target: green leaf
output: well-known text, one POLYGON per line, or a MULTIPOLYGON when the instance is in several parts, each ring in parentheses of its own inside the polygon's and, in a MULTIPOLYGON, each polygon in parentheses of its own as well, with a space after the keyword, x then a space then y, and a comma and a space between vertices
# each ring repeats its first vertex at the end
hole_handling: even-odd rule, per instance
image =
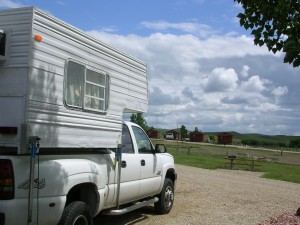
POLYGON ((300 57, 299 57, 295 59, 293 63, 293 67, 297 67, 300 66, 300 57))
POLYGON ((245 19, 240 19, 240 26, 244 26, 245 22, 245 19))
POLYGON ((267 31, 270 31, 271 27, 270 25, 266 25, 265 28, 267 31))
POLYGON ((263 40, 259 40, 259 46, 263 46, 264 45, 264 41, 263 40))
POLYGON ((245 19, 246 16, 242 13, 240 13, 236 16, 241 19, 245 19))
POLYGON ((277 51, 280 51, 282 49, 283 45, 282 43, 277 43, 276 45, 277 51))

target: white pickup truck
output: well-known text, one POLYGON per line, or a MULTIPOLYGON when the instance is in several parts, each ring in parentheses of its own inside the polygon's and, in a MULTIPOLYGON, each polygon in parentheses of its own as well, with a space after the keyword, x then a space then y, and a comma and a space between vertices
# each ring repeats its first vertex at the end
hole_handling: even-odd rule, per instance
POLYGON ((27 7, 0 11, 0 225, 92 225, 94 217, 100 213, 119 215, 153 203, 158 213, 165 214, 172 209, 174 198, 174 189, 177 177, 175 170, 173 157, 167 153, 164 146, 158 144, 154 147, 146 134, 138 125, 123 121, 123 113, 147 112, 148 104, 148 92, 147 67, 145 63, 90 36, 78 29, 34 7, 27 7))
MULTIPOLYGON (((174 187, 176 179, 173 157, 160 149, 158 144, 155 149, 145 133, 138 125, 124 121, 122 135, 122 150, 120 161, 118 159, 118 153, 111 150, 100 150, 86 154, 71 154, 57 155, 41 154, 36 161, 36 175, 34 181, 33 208, 31 221, 35 224, 46 225, 84 224, 88 225, 92 224, 92 218, 101 212, 113 215, 119 215, 153 203, 158 213, 165 214, 171 210, 174 199, 174 187), (118 167, 119 162, 121 168, 119 193, 118 197, 118 167), (122 208, 125 203, 126 207, 122 208)), ((0 156, 0 207, 1 225, 18 225, 27 224, 28 218, 29 166, 31 157, 6 154, 0 156)))

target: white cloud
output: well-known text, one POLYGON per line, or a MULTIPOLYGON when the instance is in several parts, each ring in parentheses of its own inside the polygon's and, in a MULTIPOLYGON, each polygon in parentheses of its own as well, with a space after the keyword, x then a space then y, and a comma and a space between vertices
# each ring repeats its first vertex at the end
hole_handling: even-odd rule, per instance
POLYGON ((244 78, 248 77, 248 72, 250 68, 248 67, 250 66, 244 65, 242 70, 241 73, 242 77, 244 77, 244 78))
POLYGON ((207 82, 205 89, 206 91, 210 92, 214 92, 231 91, 235 89, 237 85, 238 77, 236 72, 232 68, 228 69, 222 68, 215 68, 208 77, 207 82))
POLYGON ((172 23, 165 21, 153 21, 155 22, 143 21, 145 22, 141 22, 141 26, 150 29, 157 31, 162 31, 175 30, 196 35, 202 37, 206 37, 216 33, 216 31, 209 26, 204 24, 200 24, 195 22, 186 22, 176 23, 172 23))
POLYGON ((7 0, 0 0, 0 8, 15 8, 22 7, 25 6, 21 3, 17 1, 7 0))
POLYGON ((243 36, 238 36, 230 34, 223 36, 212 36, 203 40, 192 34, 183 34, 179 35, 171 34, 154 33, 146 37, 134 35, 123 36, 92 30, 94 31, 88 31, 89 34, 123 50, 143 59, 148 59, 148 57, 155 57, 159 59, 163 57, 164 61, 159 62, 166 64, 164 60, 169 60, 173 62, 185 63, 190 66, 190 63, 195 63, 197 67, 201 66, 200 59, 214 59, 219 58, 242 57, 254 55, 272 55, 266 48, 254 46, 253 41, 250 37, 243 36))
POLYGON ((248 81, 242 82, 242 86, 244 90, 251 92, 260 92, 264 90, 266 89, 264 88, 266 88, 264 83, 266 83, 257 75, 250 77, 248 81))
POLYGON ((272 95, 273 94, 277 97, 284 95, 288 93, 288 89, 287 86, 282 86, 284 87, 280 86, 278 87, 277 87, 272 91, 272 95))
POLYGON ((57 4, 62 5, 66 5, 64 1, 59 0, 55 2, 57 2, 57 4))
POLYGON ((245 108, 251 111, 259 112, 263 112, 263 113, 271 111, 275 111, 279 110, 279 107, 277 105, 267 102, 261 102, 258 106, 252 107, 254 106, 249 106, 245 108))

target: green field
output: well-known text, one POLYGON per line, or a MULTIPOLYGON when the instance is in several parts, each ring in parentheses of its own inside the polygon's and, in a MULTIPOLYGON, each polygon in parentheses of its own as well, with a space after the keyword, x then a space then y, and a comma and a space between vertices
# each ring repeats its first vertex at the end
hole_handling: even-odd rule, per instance
MULTIPOLYGON (((252 159, 258 159, 254 162, 260 166, 255 166, 255 171, 263 172, 265 178, 280 180, 297 183, 300 183, 300 152, 273 151, 256 148, 244 148, 232 146, 215 145, 211 144, 196 143, 159 140, 153 140, 153 144, 162 143, 167 147, 168 152, 174 155, 175 163, 185 165, 208 169, 230 169, 230 164, 224 164, 230 162, 227 158, 228 155, 234 155, 238 158, 247 160, 252 159)), ((252 171, 251 161, 249 165, 234 165, 233 169, 252 171)))

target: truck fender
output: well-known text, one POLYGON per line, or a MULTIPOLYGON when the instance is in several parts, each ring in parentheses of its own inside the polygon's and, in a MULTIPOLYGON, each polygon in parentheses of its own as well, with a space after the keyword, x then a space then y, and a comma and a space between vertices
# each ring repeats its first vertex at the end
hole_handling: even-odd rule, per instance
POLYGON ((66 196, 64 206, 74 201, 84 201, 90 206, 93 216, 103 207, 105 194, 107 187, 107 165, 99 164, 87 159, 57 159, 55 160, 45 161, 40 164, 41 178, 45 178, 46 184, 46 188, 41 191, 41 194, 48 196, 66 196))
POLYGON ((159 193, 162 189, 164 184, 164 180, 167 178, 169 178, 173 181, 174 187, 175 188, 176 181, 177 177, 175 171, 174 164, 170 163, 165 163, 164 165, 163 163, 162 174, 162 181, 160 186, 159 193))

